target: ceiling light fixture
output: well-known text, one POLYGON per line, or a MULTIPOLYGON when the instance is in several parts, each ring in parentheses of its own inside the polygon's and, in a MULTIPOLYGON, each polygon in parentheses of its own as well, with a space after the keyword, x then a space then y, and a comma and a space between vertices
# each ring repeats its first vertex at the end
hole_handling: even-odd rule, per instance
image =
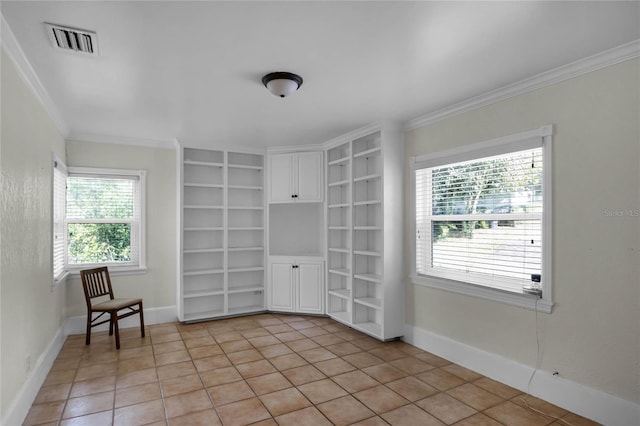
POLYGON ((266 75, 262 78, 262 82, 269 91, 274 95, 283 98, 293 94, 302 85, 303 81, 302 77, 289 72, 274 72, 266 75))

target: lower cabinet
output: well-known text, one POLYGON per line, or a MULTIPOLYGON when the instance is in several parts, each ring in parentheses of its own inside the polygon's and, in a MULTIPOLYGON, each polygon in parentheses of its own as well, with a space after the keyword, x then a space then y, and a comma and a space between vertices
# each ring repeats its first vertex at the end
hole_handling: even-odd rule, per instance
POLYGON ((273 256, 269 259, 269 310, 285 312, 324 314, 324 298, 323 259, 316 257, 303 257, 273 256))

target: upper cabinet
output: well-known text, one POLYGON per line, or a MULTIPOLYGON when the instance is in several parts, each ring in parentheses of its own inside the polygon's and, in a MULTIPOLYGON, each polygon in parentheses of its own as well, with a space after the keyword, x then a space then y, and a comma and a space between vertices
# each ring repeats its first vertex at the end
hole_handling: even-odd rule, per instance
POLYGON ((274 154, 269 155, 269 203, 318 202, 323 202, 323 152, 305 152, 274 154))

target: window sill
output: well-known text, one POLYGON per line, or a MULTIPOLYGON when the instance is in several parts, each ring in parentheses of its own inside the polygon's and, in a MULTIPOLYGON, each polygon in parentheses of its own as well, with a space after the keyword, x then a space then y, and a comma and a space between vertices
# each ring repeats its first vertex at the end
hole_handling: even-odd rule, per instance
POLYGON ((432 277, 428 277, 412 275, 410 278, 412 283, 418 285, 481 298, 487 300, 499 302, 544 313, 552 313, 553 302, 549 300, 539 298, 533 295, 521 294, 504 291, 470 284, 462 282, 432 277))
MULTIPOLYGON (((108 266, 109 270, 109 275, 112 276, 142 275, 147 272, 147 267, 120 267, 108 266)), ((68 270, 68 275, 72 278, 79 278, 81 270, 95 267, 99 267, 97 266, 86 267, 88 268, 76 268, 68 270)))

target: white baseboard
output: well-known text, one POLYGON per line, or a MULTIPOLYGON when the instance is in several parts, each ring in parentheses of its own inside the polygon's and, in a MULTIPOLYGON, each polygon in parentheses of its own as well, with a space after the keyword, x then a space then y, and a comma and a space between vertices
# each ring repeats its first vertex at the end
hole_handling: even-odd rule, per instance
MULTIPOLYGON (((61 349, 67 336, 74 334, 85 334, 86 316, 68 317, 55 334, 46 349, 38 359, 27 379, 8 409, 5 416, 0 420, 0 425, 10 426, 22 424, 33 402, 61 349)), ((156 308, 144 308, 145 325, 149 325, 177 321, 176 305, 156 308)), ((135 327, 139 326, 137 315, 123 319, 120 323, 120 328, 135 327)), ((105 324, 94 329, 104 331, 108 330, 109 325, 105 324)))
MULTIPOLYGON (((177 321, 177 312, 175 304, 174 306, 169 306, 153 308, 144 308, 144 317, 145 325, 149 325, 162 323, 173 322, 177 321)), ((86 331, 86 314, 85 315, 70 317, 65 320, 64 327, 65 336, 76 334, 84 334, 86 331)), ((139 327, 139 320, 137 314, 122 320, 118 323, 120 328, 139 327)), ((108 331, 108 324, 104 324, 93 328, 93 331, 108 331)))
MULTIPOLYGON (((640 405, 554 375, 548 371, 537 370, 531 382, 529 393, 532 395, 575 413, 603 424, 614 426, 640 425, 640 405)), ((519 363, 496 354, 485 351, 411 325, 405 324, 405 332, 403 338, 406 342, 498 381, 527 393, 528 382, 534 370, 533 367, 519 363)))
POLYGON ((0 424, 5 426, 16 425, 21 425, 26 417, 31 406, 50 370, 65 341, 66 337, 63 332, 63 328, 60 327, 34 365, 24 384, 13 400, 6 412, 5 416, 1 419, 0 424))

